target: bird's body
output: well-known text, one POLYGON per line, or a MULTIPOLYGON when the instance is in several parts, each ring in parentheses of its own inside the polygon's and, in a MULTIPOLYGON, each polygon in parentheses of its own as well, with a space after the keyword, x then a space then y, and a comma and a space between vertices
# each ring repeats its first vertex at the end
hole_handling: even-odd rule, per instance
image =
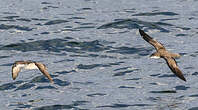
POLYGON ((180 55, 176 53, 172 53, 166 50, 164 46, 160 43, 155 40, 144 32, 143 30, 139 29, 140 34, 143 38, 145 40, 149 43, 155 47, 156 51, 155 53, 154 53, 149 57, 154 58, 162 58, 166 60, 167 64, 173 73, 181 79, 185 81, 186 81, 186 80, 182 73, 178 67, 176 62, 175 59, 175 58, 179 58, 180 56, 180 55))
POLYGON ((29 69, 27 70, 35 69, 39 69, 43 74, 44 75, 51 81, 49 82, 53 82, 53 80, 47 70, 47 67, 43 64, 38 62, 30 61, 17 61, 13 64, 12 69, 12 76, 13 80, 15 80, 22 68, 23 69, 29 69))

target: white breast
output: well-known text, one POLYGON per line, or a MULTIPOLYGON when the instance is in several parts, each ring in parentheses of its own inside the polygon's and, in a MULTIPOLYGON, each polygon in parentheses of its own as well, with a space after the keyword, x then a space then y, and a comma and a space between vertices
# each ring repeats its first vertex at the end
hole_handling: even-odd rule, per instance
POLYGON ((161 57, 157 56, 152 56, 149 58, 158 59, 161 57))
POLYGON ((24 69, 38 69, 38 67, 34 64, 36 63, 31 63, 29 64, 24 66, 24 69))

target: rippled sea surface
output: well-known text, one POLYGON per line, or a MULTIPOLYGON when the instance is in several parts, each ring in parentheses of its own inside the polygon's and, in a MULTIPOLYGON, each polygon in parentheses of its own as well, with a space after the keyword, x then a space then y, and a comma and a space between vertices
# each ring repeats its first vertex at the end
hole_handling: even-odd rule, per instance
POLYGON ((198 0, 147 0, 1 0, 0 7, 0 72, 0 106, 1 110, 18 110, 22 109, 45 110, 67 109, 78 110, 198 110, 198 59, 198 13, 197 9, 198 5, 198 0), (148 58, 155 50, 152 46, 143 40, 138 33, 138 29, 142 29, 165 46, 171 52, 179 53, 183 56, 176 61, 187 80, 187 83, 176 77, 168 67, 163 59, 156 60, 148 58), (11 68, 13 63, 20 60, 31 60, 41 62, 47 65, 49 71, 53 78, 55 83, 51 84, 38 70, 23 70, 14 82, 11 76, 11 68))

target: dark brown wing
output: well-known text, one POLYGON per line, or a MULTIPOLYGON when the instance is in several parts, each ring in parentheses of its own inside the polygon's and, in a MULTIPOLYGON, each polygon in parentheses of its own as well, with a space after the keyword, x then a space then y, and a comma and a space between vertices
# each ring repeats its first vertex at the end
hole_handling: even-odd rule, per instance
POLYGON ((160 43, 155 40, 143 31, 144 30, 139 29, 139 32, 140 34, 143 38, 145 40, 149 43, 154 46, 157 51, 160 49, 165 49, 165 47, 160 43))
POLYGON ((164 58, 166 61, 169 67, 176 76, 185 81, 186 81, 186 80, 182 73, 178 67, 176 62, 175 59, 174 59, 170 57, 164 57, 164 58))
POLYGON ((15 61, 15 64, 26 64, 33 63, 33 61, 15 61))
POLYGON ((38 68, 43 74, 44 75, 49 79, 52 84, 53 82, 53 80, 47 70, 47 69, 44 64, 35 62, 35 64, 38 68))

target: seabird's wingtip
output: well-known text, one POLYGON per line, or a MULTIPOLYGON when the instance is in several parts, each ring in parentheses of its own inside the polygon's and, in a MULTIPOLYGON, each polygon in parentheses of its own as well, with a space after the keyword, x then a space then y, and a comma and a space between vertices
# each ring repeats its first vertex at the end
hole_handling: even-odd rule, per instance
POLYGON ((13 80, 17 79, 13 77, 12 77, 13 80))
POLYGON ((142 37, 144 35, 144 31, 140 29, 139 28, 139 32, 142 37))
POLYGON ((186 82, 186 80, 184 76, 183 75, 179 77, 180 79, 186 82))
POLYGON ((183 80, 184 81, 186 82, 186 79, 184 77, 183 80))
POLYGON ((144 30, 139 29, 139 32, 142 32, 144 30))

